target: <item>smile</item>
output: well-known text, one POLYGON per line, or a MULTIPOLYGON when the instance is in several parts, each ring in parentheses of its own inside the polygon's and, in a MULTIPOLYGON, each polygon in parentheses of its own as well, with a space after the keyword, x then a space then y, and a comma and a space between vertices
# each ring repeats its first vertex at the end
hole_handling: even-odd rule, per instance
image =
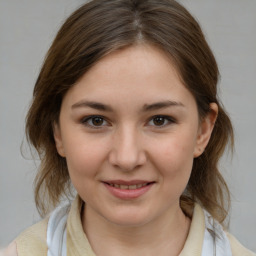
POLYGON ((113 184, 109 184, 110 186, 121 189, 132 190, 147 186, 148 183, 144 183, 142 184, 129 185, 113 184))
POLYGON ((120 199, 127 200, 135 199, 142 196, 148 192, 156 182, 140 181, 106 181, 108 182, 103 182, 103 183, 112 196, 116 197, 120 199))

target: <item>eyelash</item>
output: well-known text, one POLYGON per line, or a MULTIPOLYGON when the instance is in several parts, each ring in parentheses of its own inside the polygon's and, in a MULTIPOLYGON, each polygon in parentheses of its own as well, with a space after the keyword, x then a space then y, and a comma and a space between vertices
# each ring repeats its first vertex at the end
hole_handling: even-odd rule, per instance
POLYGON ((97 118, 102 119, 103 122, 107 122, 108 123, 103 116, 97 115, 94 115, 86 117, 82 120, 82 124, 83 124, 88 127, 91 128, 95 129, 99 129, 107 125, 102 125, 98 126, 91 124, 88 123, 91 121, 93 121, 94 118, 97 118))
MULTIPOLYGON (((95 129, 101 129, 101 128, 106 126, 110 126, 108 122, 105 118, 105 117, 98 115, 91 115, 93 116, 89 116, 82 119, 82 124, 90 128, 95 129), (92 124, 91 124, 88 122, 92 122, 95 117, 95 119, 97 118, 101 119, 103 123, 107 123, 108 124, 99 125, 99 126, 92 124)), ((164 124, 162 125, 153 125, 155 124, 149 125, 159 128, 163 128, 167 126, 168 125, 172 124, 177 123, 175 119, 169 116, 163 115, 156 115, 152 117, 147 121, 147 124, 151 123, 149 122, 154 122, 154 119, 159 118, 165 119, 164 120, 164 124)))
POLYGON ((165 124, 161 125, 157 126, 159 125, 151 125, 156 127, 159 128, 163 128, 167 126, 168 125, 176 123, 176 120, 172 117, 164 115, 156 115, 152 117, 151 117, 148 122, 149 124, 149 122, 153 122, 155 120, 153 119, 160 118, 164 119, 165 124))

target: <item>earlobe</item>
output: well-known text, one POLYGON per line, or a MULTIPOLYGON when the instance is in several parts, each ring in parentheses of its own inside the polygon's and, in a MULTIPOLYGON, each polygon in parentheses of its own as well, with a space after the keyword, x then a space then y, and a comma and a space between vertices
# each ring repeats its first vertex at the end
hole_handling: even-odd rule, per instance
POLYGON ((53 127, 53 131, 55 143, 57 151, 58 152, 60 156, 65 157, 65 154, 63 144, 61 133, 60 126, 55 122, 54 121, 53 127))
POLYGON ((194 151, 194 156, 195 158, 200 156, 204 151, 210 139, 218 114, 218 105, 215 103, 210 103, 210 110, 209 112, 203 120, 201 121, 198 133, 195 150, 194 151))

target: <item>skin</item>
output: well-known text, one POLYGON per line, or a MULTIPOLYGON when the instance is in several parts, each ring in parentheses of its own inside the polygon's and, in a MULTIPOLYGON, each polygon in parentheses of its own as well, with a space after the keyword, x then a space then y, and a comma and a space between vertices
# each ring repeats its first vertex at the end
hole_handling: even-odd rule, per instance
POLYGON ((8 247, 7 246, 4 250, 0 250, 0 256, 18 256, 17 251, 17 249, 16 242, 11 242, 13 243, 10 243, 8 247))
POLYGON ((62 103, 59 121, 54 127, 54 135, 58 152, 61 156, 66 158, 71 180, 79 195, 87 203, 82 215, 82 222, 84 230, 96 255, 157 255, 178 255, 182 249, 189 231, 190 221, 181 210, 179 203, 179 199, 187 184, 191 173, 193 159, 201 154, 208 143, 217 115, 218 109, 215 103, 210 104, 211 110, 204 120, 199 121, 197 107, 194 97, 183 84, 178 73, 170 60, 161 50, 148 45, 137 45, 110 54, 103 58, 82 77, 66 94, 62 103), (103 182, 116 179, 125 181, 138 180, 144 180, 154 182, 148 191, 138 198, 130 199, 120 199, 110 193, 103 182), (97 109, 87 102, 95 102, 107 106, 107 110, 97 109), (169 106, 156 107, 155 103, 159 102, 169 106))

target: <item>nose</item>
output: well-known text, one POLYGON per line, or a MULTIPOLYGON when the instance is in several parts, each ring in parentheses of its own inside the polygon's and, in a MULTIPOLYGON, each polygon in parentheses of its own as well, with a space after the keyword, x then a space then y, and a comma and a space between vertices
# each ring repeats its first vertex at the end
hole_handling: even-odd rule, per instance
POLYGON ((111 149, 109 156, 109 162, 114 166, 118 168, 123 171, 131 171, 145 164, 146 160, 146 155, 141 138, 139 132, 134 129, 126 127, 115 132, 113 136, 113 141, 111 149))

